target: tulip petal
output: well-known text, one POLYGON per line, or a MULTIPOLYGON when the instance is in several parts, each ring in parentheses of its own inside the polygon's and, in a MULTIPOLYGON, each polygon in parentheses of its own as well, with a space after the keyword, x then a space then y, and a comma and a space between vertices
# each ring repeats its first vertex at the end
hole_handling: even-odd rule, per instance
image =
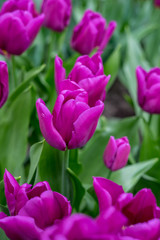
POLYGON ((118 197, 123 193, 124 193, 122 186, 119 185, 107 179, 100 177, 95 177, 92 179, 94 179, 93 183, 94 189, 96 193, 98 200, 99 204, 100 212, 102 212, 107 209, 111 206, 116 204, 118 197))
POLYGON ((63 62, 61 58, 57 56, 56 55, 54 65, 55 73, 54 71, 55 78, 55 82, 56 90, 58 94, 60 93, 62 89, 60 89, 60 83, 65 80, 65 74, 66 76, 65 69, 63 67, 63 62))
POLYGON ((8 238, 12 240, 39 240, 42 232, 43 231, 36 226, 33 218, 22 216, 15 216, 13 217, 6 217, 2 219, 0 219, 0 228, 2 228, 5 232, 8 238))
POLYGON ((98 50, 99 52, 103 51, 104 47, 105 48, 113 34, 117 26, 117 23, 114 21, 113 21, 109 22, 109 23, 105 33, 102 41, 100 46, 98 50))
POLYGON ((38 33, 40 29, 41 25, 42 26, 44 19, 44 14, 43 14, 39 15, 39 16, 32 19, 32 22, 31 20, 27 26, 27 30, 26 28, 30 41, 30 45, 31 43, 34 39, 38 33))
POLYGON ((138 101, 140 106, 143 107, 144 101, 144 97, 146 89, 146 79, 145 81, 146 73, 145 74, 144 69, 141 67, 139 65, 136 69, 137 83, 137 87, 138 101))
POLYGON ((66 144, 61 136, 56 129, 53 124, 53 117, 52 115, 45 105, 45 104, 42 99, 38 99, 36 103, 37 110, 39 119, 40 128, 43 135, 47 142, 53 147, 63 151, 66 149, 66 144))
POLYGON ((71 149, 84 146, 90 138, 91 138, 95 131, 99 118, 102 113, 104 108, 104 104, 100 101, 98 101, 95 107, 93 107, 83 112, 73 124, 74 131, 73 129, 71 140, 69 141, 68 148, 71 149))
POLYGON ((103 97, 103 93, 105 90, 105 88, 110 78, 110 75, 106 77, 105 75, 101 75, 101 76, 94 77, 81 80, 79 83, 80 87, 84 89, 88 92, 89 104, 90 106, 94 106, 95 104, 100 98, 101 101, 103 97))
POLYGON ((6 101, 8 97, 9 89, 8 71, 7 65, 6 62, 2 61, 0 61, 0 109, 3 106, 6 101))
POLYGON ((103 156, 104 164, 110 169, 112 169, 113 162, 114 162, 117 151, 117 145, 114 137, 112 136, 111 136, 104 152, 103 156))

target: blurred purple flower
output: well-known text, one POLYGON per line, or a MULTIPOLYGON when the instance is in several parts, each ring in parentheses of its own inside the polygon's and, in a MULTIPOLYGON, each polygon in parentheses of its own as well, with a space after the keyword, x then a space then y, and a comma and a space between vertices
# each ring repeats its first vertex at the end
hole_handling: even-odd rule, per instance
POLYGON ((104 152, 103 158, 104 160, 105 165, 112 171, 115 171, 119 169, 124 167, 127 164, 128 158, 130 151, 130 145, 127 137, 123 137, 118 139, 116 139, 112 136, 111 136, 104 152))
POLYGON ((148 72, 145 71, 142 67, 138 66, 136 70, 137 82, 137 86, 138 102, 140 106, 143 110, 152 114, 160 114, 160 104, 159 106, 160 96, 159 92, 160 90, 160 68, 156 67, 152 69, 148 72))
POLYGON ((104 75, 103 64, 101 56, 97 53, 90 58, 89 56, 82 56, 77 59, 73 68, 66 79, 66 75, 62 60, 57 56, 56 55, 55 62, 55 82, 58 95, 62 90, 63 90, 72 87, 72 91, 73 90, 80 88, 84 89, 88 94, 88 102, 90 106, 94 106, 97 101, 100 100, 104 101, 106 93, 105 89, 108 82, 110 78, 110 74, 109 76, 104 75))
POLYGON ((4 175, 5 193, 6 198, 8 206, 11 216, 7 216, 1 213, 0 218, 0 226, 5 232, 7 236, 11 239, 15 240, 20 239, 20 240, 29 239, 39 239, 40 235, 44 229, 52 225, 58 221, 71 214, 71 206, 68 200, 62 195, 56 192, 51 191, 49 184, 47 182, 43 182, 37 183, 32 189, 30 184, 24 184, 20 186, 13 176, 6 170, 4 175))
POLYGON ((8 71, 8 68, 6 62, 2 61, 0 61, 0 109, 3 106, 6 101, 8 97, 9 89, 8 71))
POLYGON ((128 223, 131 224, 141 223, 146 222, 152 219, 160 217, 159 216, 159 209, 156 204, 156 200, 154 195, 153 194, 150 189, 145 188, 141 190, 134 196, 130 193, 126 193, 124 192, 122 187, 119 185, 107 179, 99 177, 94 177, 94 181, 93 183, 94 187, 99 203, 100 212, 102 212, 109 208, 110 206, 114 206, 124 214, 128 219, 128 223))
POLYGON ((45 14, 44 25, 52 30, 60 32, 63 31, 66 26, 68 26, 70 20, 72 8, 71 0, 43 0, 41 8, 41 12, 45 14))
POLYGON ((154 0, 154 3, 156 7, 160 7, 160 0, 154 0))
POLYGON ((78 240, 111 240, 119 240, 117 233, 121 231, 122 227, 126 224, 126 218, 118 211, 115 208, 111 207, 104 214, 100 216, 96 219, 92 219, 92 218, 83 214, 75 214, 71 216, 66 218, 62 221, 61 220, 60 224, 49 228, 42 234, 41 240, 45 239, 46 240, 78 240))
POLYGON ((21 54, 29 47, 36 36, 42 24, 44 19, 44 15, 42 14, 38 16, 34 8, 34 4, 32 0, 7 0, 2 6, 0 13, 0 30, 1 34, 0 43, 0 48, 2 52, 6 52, 10 54, 16 55, 20 55, 21 54))
POLYGON ((108 26, 106 26, 106 22, 105 17, 104 19, 100 13, 94 12, 91 10, 86 10, 82 19, 78 25, 76 25, 73 31, 72 39, 71 40, 71 44, 72 48, 82 54, 89 54, 94 48, 98 47, 98 51, 102 51, 106 46, 110 39, 116 27, 116 22, 114 21, 109 22, 108 26))
POLYGON ((88 96, 86 92, 81 89, 77 89, 79 90, 71 91, 70 90, 62 91, 61 94, 57 98, 52 114, 50 112, 43 101, 44 100, 38 99, 36 104, 39 120, 40 127, 42 134, 46 140, 51 146, 63 151, 68 147, 69 149, 78 148, 84 146, 94 133, 100 116, 104 108, 104 104, 99 100, 94 107, 89 107, 88 102, 88 96))

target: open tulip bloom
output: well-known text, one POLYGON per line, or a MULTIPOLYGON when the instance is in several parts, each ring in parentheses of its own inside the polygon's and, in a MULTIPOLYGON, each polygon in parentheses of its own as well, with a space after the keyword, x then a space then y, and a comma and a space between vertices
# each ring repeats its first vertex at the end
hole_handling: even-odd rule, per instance
POLYGON ((15 55, 19 55, 23 53, 31 44, 39 31, 44 19, 44 15, 43 14, 39 15, 35 12, 33 0, 8 0, 4 2, 0 11, 0 30, 1 34, 0 41, 0 48, 2 53, 6 52, 9 54, 15 55))
POLYGON ((104 104, 100 100, 96 102, 95 106, 91 107, 88 104, 88 95, 83 89, 73 90, 75 91, 68 90, 62 91, 57 98, 52 114, 50 112, 46 106, 42 99, 38 99, 36 103, 37 110, 38 114, 40 127, 42 134, 48 143, 53 147, 63 151, 67 148, 70 149, 79 148, 83 146, 87 143, 94 133, 100 116, 102 113, 104 108, 104 104))
POLYGON ((107 76, 104 74, 102 58, 101 58, 100 54, 97 53, 90 57, 86 55, 78 58, 77 59, 73 68, 69 74, 67 78, 66 75, 65 70, 63 67, 63 63, 61 59, 57 56, 56 55, 55 62, 55 81, 56 89, 58 94, 63 90, 70 88, 73 90, 81 88, 85 90, 88 94, 88 104, 93 107, 98 100, 104 101, 105 100, 106 92, 106 86, 110 78, 110 75, 107 76))

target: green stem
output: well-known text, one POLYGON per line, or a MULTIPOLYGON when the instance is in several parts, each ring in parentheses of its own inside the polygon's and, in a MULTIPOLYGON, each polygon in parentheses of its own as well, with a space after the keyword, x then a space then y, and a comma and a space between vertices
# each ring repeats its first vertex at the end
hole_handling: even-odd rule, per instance
POLYGON ((148 123, 149 127, 151 124, 152 116, 154 115, 150 114, 149 117, 148 123))
POLYGON ((69 150, 67 150, 64 152, 64 156, 62 162, 62 173, 61 180, 62 178, 61 183, 61 193, 66 196, 68 192, 68 188, 67 186, 68 182, 67 177, 67 171, 66 171, 68 167, 69 163, 69 150))
POLYGON ((108 170, 107 179, 110 179, 110 177, 112 173, 112 172, 109 168, 108 170))
POLYGON ((15 89, 17 86, 17 80, 16 73, 15 60, 14 56, 12 54, 11 59, 12 73, 12 77, 14 84, 13 83, 15 89))

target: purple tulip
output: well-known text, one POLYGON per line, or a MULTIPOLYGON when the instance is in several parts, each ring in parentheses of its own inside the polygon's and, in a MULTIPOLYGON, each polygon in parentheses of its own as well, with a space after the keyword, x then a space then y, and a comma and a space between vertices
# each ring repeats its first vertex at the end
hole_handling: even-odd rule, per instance
POLYGON ((83 214, 75 214, 66 218, 59 223, 61 224, 48 228, 42 235, 42 236, 41 240, 45 239, 46 240, 58 240, 56 239, 63 240, 107 240, 111 239, 114 240, 119 240, 119 238, 117 238, 117 233, 121 231, 122 227, 126 224, 126 218, 119 212, 112 207, 111 207, 102 215, 104 216, 100 216, 96 219, 93 219, 90 217, 83 214))
POLYGON ((112 171, 115 171, 119 169, 124 167, 127 163, 129 154, 130 152, 130 145, 127 137, 123 137, 118 139, 116 139, 112 136, 111 136, 104 152, 104 153, 103 157, 105 165, 112 171))
POLYGON ((160 112, 160 107, 159 105, 160 97, 159 93, 160 89, 160 68, 156 67, 152 69, 148 72, 145 71, 142 67, 138 66, 136 70, 137 82, 137 86, 138 102, 140 106, 143 110, 152 114, 159 114, 160 112))
POLYGON ((0 48, 2 52, 7 52, 8 54, 19 55, 21 54, 29 47, 36 36, 42 24, 44 19, 44 15, 42 14, 38 16, 37 15, 34 9, 34 4, 32 0, 7 0, 3 5, 0 12, 0 30, 1 34, 0 43, 0 48))
POLYGON ((160 7, 160 0, 154 0, 154 4, 156 7, 160 7))
POLYGON ((56 192, 51 191, 48 182, 43 182, 37 183, 32 189, 30 184, 24 184, 20 186, 13 176, 6 170, 4 176, 5 194, 8 206, 11 216, 7 216, 1 213, 0 216, 0 226, 5 232, 7 236, 11 239, 15 240, 19 239, 21 240, 28 239, 39 239, 41 234, 44 229, 53 225, 58 221, 71 214, 71 206, 68 200, 62 195, 56 192))
POLYGON ((126 193, 124 192, 122 187, 119 185, 111 181, 104 178, 99 177, 95 177, 93 183, 96 194, 99 202, 100 212, 102 213, 107 209, 112 206, 114 206, 124 214, 128 219, 128 223, 130 224, 134 224, 146 222, 152 219, 159 217, 159 214, 157 210, 156 200, 154 195, 153 194, 150 189, 145 189, 145 188, 141 190, 134 196, 130 193, 126 193))
POLYGON ((44 100, 38 99, 36 104, 39 120, 40 127, 42 134, 48 143, 53 147, 63 151, 68 147, 70 149, 78 148, 84 146, 94 133, 100 116, 104 108, 104 104, 99 100, 94 107, 89 107, 88 102, 88 96, 86 92, 80 89, 73 91, 62 91, 58 97, 55 104, 52 114, 50 112, 43 101, 44 100))
POLYGON ((55 62, 55 81, 56 87, 58 94, 63 90, 68 88, 68 87, 73 89, 71 90, 74 90, 80 88, 84 89, 88 94, 88 102, 90 106, 94 106, 97 101, 100 100, 104 101, 106 93, 105 89, 108 82, 110 78, 110 74, 109 76, 104 75, 103 64, 101 56, 97 53, 90 58, 89 56, 82 56, 77 59, 73 68, 66 79, 65 69, 63 67, 63 63, 61 59, 57 56, 56 55, 55 62))
POLYGON ((73 31, 72 39, 71 40, 71 44, 72 48, 82 54, 89 54, 96 47, 98 47, 98 51, 102 51, 106 46, 110 39, 116 27, 116 21, 111 21, 106 27, 106 21, 102 16, 102 15, 98 13, 91 10, 86 10, 83 17, 81 21, 78 25, 76 25, 73 31))
POLYGON ((7 99, 8 98, 9 88, 8 81, 9 83, 8 78, 8 68, 6 62, 2 61, 0 61, 0 109, 3 106, 7 99))
POLYGON ((63 31, 66 26, 68 26, 70 20, 72 8, 71 0, 43 0, 41 10, 45 15, 44 24, 46 27, 58 32, 59 32, 63 31))

